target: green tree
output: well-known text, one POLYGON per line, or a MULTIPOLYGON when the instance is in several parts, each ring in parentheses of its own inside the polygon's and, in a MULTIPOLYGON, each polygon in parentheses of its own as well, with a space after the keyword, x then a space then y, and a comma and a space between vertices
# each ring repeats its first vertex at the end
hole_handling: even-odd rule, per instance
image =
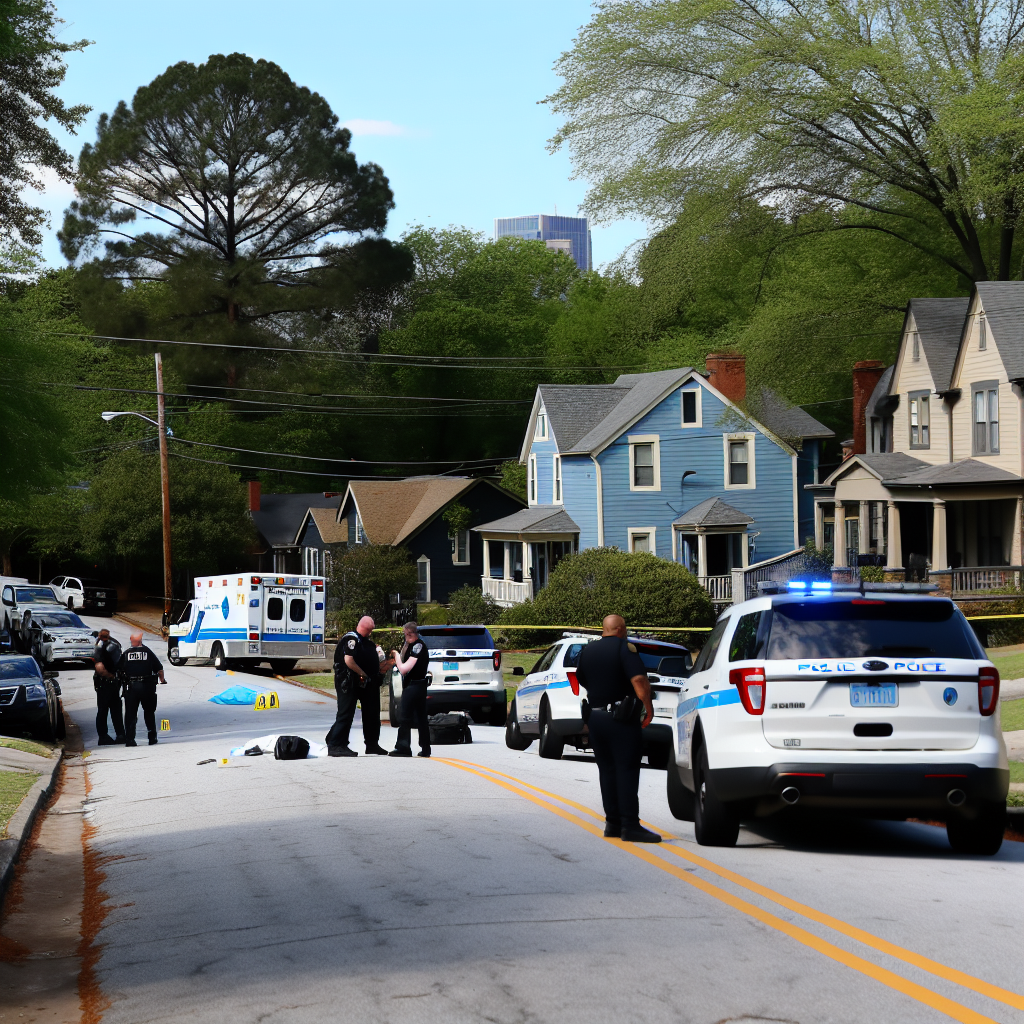
POLYGON ((603 3, 557 66, 565 84, 547 100, 565 119, 551 146, 569 145, 577 172, 593 182, 587 204, 601 216, 635 215, 668 223, 692 193, 726 187, 737 197, 749 196, 780 203, 790 217, 807 211, 845 209, 848 215, 833 226, 890 237, 972 281, 1021 276, 1018 228, 1024 203, 1024 139, 1021 84, 1024 65, 1024 9, 1010 0, 904 0, 876 7, 826 0, 752 0, 741 4, 698 0, 631 0, 603 3))
POLYGON ((449 594, 446 620, 447 624, 476 624, 489 625, 497 621, 502 610, 490 595, 485 595, 479 587, 467 584, 449 594))
POLYGON ((49 170, 68 183, 74 179, 72 160, 49 130, 40 124, 40 119, 53 121, 72 134, 91 108, 84 105, 66 106, 56 93, 66 74, 65 55, 84 49, 89 41, 63 42, 58 38, 62 22, 50 0, 0 0, 0 175, 0 234, 9 242, 19 239, 32 246, 41 242, 40 227, 47 222, 45 212, 25 201, 24 188, 43 188, 42 171, 49 170))
POLYGON ((382 626, 390 620, 390 594, 400 594, 403 598, 415 594, 417 582, 417 571, 407 549, 385 545, 365 544, 351 546, 333 560, 328 582, 331 603, 340 607, 346 612, 345 621, 351 619, 351 611, 358 609, 361 614, 369 614, 382 626))

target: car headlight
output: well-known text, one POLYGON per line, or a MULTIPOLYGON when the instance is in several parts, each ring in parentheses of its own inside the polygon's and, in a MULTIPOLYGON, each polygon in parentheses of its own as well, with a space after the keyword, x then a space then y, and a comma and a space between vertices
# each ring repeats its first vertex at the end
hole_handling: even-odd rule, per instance
POLYGON ((27 686, 26 691, 26 700, 38 700, 46 698, 46 690, 44 685, 39 683, 35 683, 27 686))

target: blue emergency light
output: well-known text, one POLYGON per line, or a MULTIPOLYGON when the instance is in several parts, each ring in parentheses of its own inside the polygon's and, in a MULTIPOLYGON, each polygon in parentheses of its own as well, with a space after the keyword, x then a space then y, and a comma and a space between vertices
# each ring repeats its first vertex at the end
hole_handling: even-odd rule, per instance
POLYGON ((794 580, 787 583, 788 589, 793 591, 804 592, 808 590, 819 592, 829 592, 833 589, 831 582, 825 581, 812 581, 809 583, 805 581, 798 581, 794 580))

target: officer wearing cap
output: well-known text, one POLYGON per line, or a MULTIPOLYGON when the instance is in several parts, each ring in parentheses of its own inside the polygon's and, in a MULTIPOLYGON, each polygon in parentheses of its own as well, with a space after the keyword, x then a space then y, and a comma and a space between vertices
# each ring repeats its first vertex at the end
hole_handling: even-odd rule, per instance
POLYGON ((413 725, 417 726, 420 749, 419 757, 430 757, 431 749, 427 707, 427 672, 430 656, 426 643, 420 638, 417 622, 408 622, 403 627, 405 642, 400 652, 392 651, 391 656, 397 669, 403 677, 398 734, 395 748, 389 756, 411 757, 411 729, 413 725))
POLYGON ((603 619, 602 638, 584 645, 577 669, 577 679, 587 692, 587 702, 584 709, 588 719, 590 741, 598 765, 602 798, 606 816, 605 836, 632 842, 659 843, 662 837, 640 825, 638 795, 642 749, 642 729, 651 723, 653 716, 650 684, 645 667, 634 646, 627 641, 625 620, 617 615, 608 615, 603 619), (641 724, 641 711, 647 712, 641 724))
POLYGON ((93 685, 96 693, 97 709, 96 725, 99 745, 119 744, 125 742, 121 692, 121 688, 117 678, 117 666, 122 654, 120 644, 110 636, 109 630, 103 628, 98 633, 93 655, 94 665, 93 685), (111 738, 107 730, 107 722, 108 712, 115 736, 111 738))
POLYGON ((135 739, 138 710, 142 707, 150 745, 157 744, 155 713, 157 705, 157 682, 166 683, 161 662, 151 649, 142 644, 143 633, 137 632, 130 636, 131 646, 123 652, 118 667, 118 673, 124 686, 125 696, 125 734, 127 747, 137 747, 135 739))
POLYGON ((366 754, 388 754, 379 744, 380 730, 380 697, 381 675, 384 668, 383 653, 371 639, 375 623, 371 616, 362 616, 355 630, 344 635, 335 649, 334 669, 337 704, 336 721, 325 738, 329 757, 358 756, 349 746, 349 735, 357 704, 362 708, 362 725, 366 754))

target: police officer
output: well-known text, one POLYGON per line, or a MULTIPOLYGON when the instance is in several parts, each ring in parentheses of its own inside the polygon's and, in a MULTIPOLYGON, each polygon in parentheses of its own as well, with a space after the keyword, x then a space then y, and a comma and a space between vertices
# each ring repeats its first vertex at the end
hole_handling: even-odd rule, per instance
POLYGON ((99 746, 125 742, 124 727, 122 709, 121 688, 117 678, 117 666, 121 656, 121 646, 110 634, 108 629, 101 629, 98 634, 94 650, 94 671, 93 680, 97 703, 97 713, 96 724, 99 746), (107 731, 107 716, 109 714, 115 737, 110 737, 107 731))
POLYGON ((380 729, 380 697, 381 673, 386 666, 383 662, 383 654, 371 638, 375 623, 371 616, 362 616, 355 630, 344 635, 335 650, 334 669, 337 704, 336 720, 326 738, 329 756, 355 757, 358 753, 349 747, 349 735, 357 704, 361 705, 363 734, 366 753, 385 755, 389 753, 379 745, 380 729))
POLYGON ((419 635, 417 622, 407 622, 403 628, 405 641, 401 652, 391 651, 391 658, 403 678, 398 731, 396 747, 388 756, 411 757, 411 729, 414 724, 417 728, 420 747, 419 757, 429 757, 431 752, 430 736, 427 712, 427 672, 430 654, 426 644, 419 635))
POLYGON ((632 842, 660 843, 661 835, 640 826, 638 793, 642 752, 642 729, 654 720, 650 684, 644 665, 635 648, 626 638, 626 624, 619 615, 608 615, 603 620, 602 639, 586 644, 581 653, 577 670, 578 681, 587 691, 589 737, 598 766, 602 796, 606 817, 605 836, 632 842), (647 712, 641 725, 641 708, 647 712))
POLYGON ((151 649, 142 644, 143 633, 137 632, 130 636, 131 646, 122 655, 117 670, 125 689, 125 731, 127 748, 137 746, 135 738, 138 710, 142 707, 150 745, 157 744, 155 712, 157 705, 157 678, 162 683, 166 683, 161 662, 151 649))

